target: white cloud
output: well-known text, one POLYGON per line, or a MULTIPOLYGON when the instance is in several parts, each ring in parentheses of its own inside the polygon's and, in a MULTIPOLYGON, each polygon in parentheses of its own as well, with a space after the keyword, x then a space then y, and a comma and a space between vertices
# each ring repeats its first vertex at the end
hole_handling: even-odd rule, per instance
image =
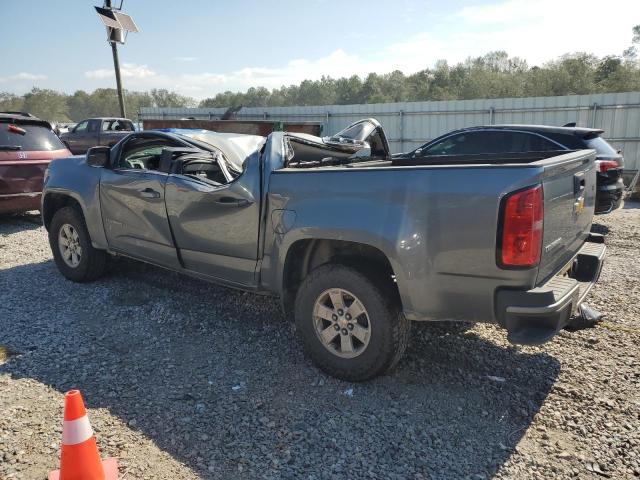
POLYGON ((0 77, 0 82, 24 82, 42 80, 46 80, 48 76, 41 74, 36 74, 25 72, 21 72, 16 74, 3 77, 0 77))
MULTIPOLYGON (((135 89, 169 88, 200 99, 226 90, 241 91, 253 86, 272 88, 298 83, 305 79, 318 79, 324 75, 336 78, 355 74, 363 76, 371 72, 387 73, 397 69, 409 74, 431 66, 441 58, 453 63, 494 50, 506 50, 510 55, 524 58, 532 65, 540 64, 565 53, 583 51, 599 55, 620 54, 631 43, 631 29, 640 17, 640 0, 621 0, 605 6, 598 0, 571 1, 567 0, 503 0, 488 4, 465 7, 451 15, 443 17, 437 24, 429 25, 428 30, 410 36, 401 42, 392 43, 373 54, 366 55, 350 53, 348 41, 345 46, 316 59, 302 58, 285 61, 275 67, 251 66, 229 72, 174 73, 167 70, 171 65, 153 69, 145 65, 124 64, 122 70, 126 88, 135 89)), ((113 79, 113 69, 105 68, 84 72, 87 78, 102 82, 113 79)), ((175 61, 194 62, 195 57, 175 57, 175 61)))
MULTIPOLYGON (((156 72, 152 70, 146 65, 138 65, 124 62, 120 69, 122 78, 139 79, 151 78, 156 76, 156 72)), ((91 79, 96 79, 115 78, 114 68, 104 68, 102 69, 91 70, 84 73, 85 77, 91 79)))
POLYGON ((460 34, 453 44, 457 47, 467 44, 471 55, 476 55, 479 49, 486 51, 499 49, 508 51, 510 55, 523 57, 533 64, 539 64, 565 53, 581 51, 599 55, 620 55, 631 42, 631 30, 640 16, 640 2, 636 0, 620 0, 603 4, 600 0, 569 1, 565 0, 505 0, 491 4, 466 7, 453 16, 452 20, 458 20, 461 24, 460 34))

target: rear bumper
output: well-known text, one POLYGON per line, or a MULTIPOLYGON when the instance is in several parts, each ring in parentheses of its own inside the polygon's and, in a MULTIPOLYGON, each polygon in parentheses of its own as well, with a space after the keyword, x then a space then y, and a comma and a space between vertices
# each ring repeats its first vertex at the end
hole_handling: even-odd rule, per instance
POLYGON ((31 192, 27 193, 13 194, 4 195, 0 195, 0 214, 19 213, 32 210, 39 210, 40 208, 41 192, 31 192))
POLYGON ((569 276, 554 276, 543 285, 527 291, 502 289, 496 292, 496 312, 499 322, 507 329, 509 342, 528 345, 537 345, 548 341, 560 330, 567 325, 572 314, 583 301, 599 277, 606 249, 602 235, 591 234, 574 259, 569 276))
MULTIPOLYGON (((19 213, 27 211, 40 209, 40 201, 43 184, 44 173, 51 160, 33 159, 14 160, 0 160, 0 214, 19 213)), ((52 157, 68 153, 66 150, 49 152, 52 157)), ((35 155, 39 152, 26 151, 24 155, 35 155)))
POLYGON ((597 186, 595 212, 597 214, 602 214, 609 213, 619 207, 622 201, 625 188, 622 178, 618 177, 614 182, 607 181, 599 176, 597 186))

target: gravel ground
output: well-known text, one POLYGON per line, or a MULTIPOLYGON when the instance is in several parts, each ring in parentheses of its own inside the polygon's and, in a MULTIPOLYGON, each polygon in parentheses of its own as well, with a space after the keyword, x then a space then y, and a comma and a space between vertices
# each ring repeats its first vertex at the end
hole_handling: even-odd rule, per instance
POLYGON ((44 231, 33 217, 0 219, 0 389, 0 478, 44 479, 49 469, 57 467, 62 419, 63 391, 81 388, 102 455, 119 457, 121 478, 178 479, 205 478, 378 478, 383 479, 438 478, 640 478, 640 262, 640 203, 630 203, 613 214, 597 218, 597 230, 608 233, 609 254, 600 282, 590 296, 590 304, 606 314, 605 323, 595 328, 560 335, 542 348, 509 346, 502 330, 489 325, 477 325, 466 331, 457 326, 416 324, 407 354, 394 373, 364 384, 350 384, 322 375, 303 356, 289 324, 282 316, 275 300, 213 286, 135 262, 114 261, 109 274, 93 284, 77 285, 63 279, 54 266, 44 231))

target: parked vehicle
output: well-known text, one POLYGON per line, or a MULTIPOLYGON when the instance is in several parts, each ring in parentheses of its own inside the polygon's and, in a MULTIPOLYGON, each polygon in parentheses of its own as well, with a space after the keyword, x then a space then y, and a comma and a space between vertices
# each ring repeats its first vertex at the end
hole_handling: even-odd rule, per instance
POLYGON ((129 134, 135 130, 132 120, 121 118, 92 118, 80 122, 74 127, 66 133, 61 133, 60 138, 70 151, 74 154, 84 154, 90 148, 96 146, 112 146, 129 134))
POLYGON ((502 154, 520 152, 537 152, 541 151, 594 149, 596 153, 597 177, 596 214, 608 213, 620 206, 625 189, 622 177, 624 162, 623 156, 601 137, 604 130, 571 126, 560 127, 537 125, 498 125, 471 127, 452 131, 429 142, 412 152, 396 155, 395 158, 436 158, 439 162, 440 156, 479 155, 502 154))
POLYGON ((33 116, 22 112, 14 113, 0 113, 0 214, 19 213, 40 208, 40 196, 42 191, 44 171, 53 158, 67 157, 71 154, 53 132, 49 123, 33 116))
POLYGON ((223 285, 280 296, 285 314, 293 318, 307 353, 321 369, 342 379, 361 381, 386 372, 396 364, 408 343, 409 321, 451 319, 498 323, 506 328, 510 342, 535 345, 549 340, 565 325, 597 279, 606 249, 601 236, 590 234, 595 198, 595 152, 588 150, 499 155, 482 158, 449 157, 432 166, 421 159, 396 161, 391 158, 386 137, 379 123, 372 119, 357 122, 333 137, 319 138, 308 134, 275 132, 266 137, 194 130, 146 131, 132 134, 112 148, 95 147, 86 156, 51 163, 41 210, 56 264, 64 277, 77 282, 93 281, 103 273, 108 253, 127 256, 223 285))
POLYGON ((70 131, 71 130, 78 124, 74 123, 58 123, 57 125, 53 126, 53 129, 55 133, 59 136, 70 131))

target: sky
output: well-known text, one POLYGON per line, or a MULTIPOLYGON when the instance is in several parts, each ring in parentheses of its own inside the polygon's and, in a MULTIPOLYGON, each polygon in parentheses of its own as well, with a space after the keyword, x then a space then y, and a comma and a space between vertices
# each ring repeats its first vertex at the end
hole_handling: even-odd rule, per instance
MULTIPOLYGON (((356 74, 364 77, 370 72, 387 73, 397 69, 409 74, 431 66, 440 58, 454 63, 495 50, 504 50, 536 66, 565 53, 584 51, 598 55, 620 55, 631 43, 631 28, 640 22, 640 0, 463 0, 434 1, 396 0, 273 0, 269 1, 247 0, 124 0, 123 11, 130 13, 141 32, 129 34, 125 45, 119 47, 124 87, 131 90, 166 88, 200 100, 226 90, 243 91, 252 86, 279 87, 326 75, 336 78, 356 74)), ((0 65, 0 91, 23 94, 35 86, 68 92, 115 86, 112 58, 105 31, 93 7, 103 0, 0 0, 0 43, 2 50, 0 65)))

